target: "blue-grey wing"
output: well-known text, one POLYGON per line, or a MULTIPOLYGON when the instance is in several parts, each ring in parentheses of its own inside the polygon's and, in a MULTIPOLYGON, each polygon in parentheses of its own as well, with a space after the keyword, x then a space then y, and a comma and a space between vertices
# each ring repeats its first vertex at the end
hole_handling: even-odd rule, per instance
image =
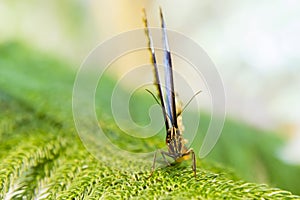
POLYGON ((165 79, 166 93, 166 107, 167 115, 169 116, 172 126, 176 127, 177 128, 178 127, 177 122, 176 106, 175 99, 174 83, 173 78, 173 73, 171 55, 168 42, 167 33, 163 16, 162 11, 160 8, 161 23, 163 35, 164 56, 165 79))
POLYGON ((151 53, 151 60, 154 67, 154 82, 157 88, 158 94, 158 96, 160 100, 162 110, 166 128, 166 130, 169 130, 172 125, 170 122, 170 115, 168 115, 166 110, 163 92, 162 91, 162 87, 158 70, 155 53, 153 42, 150 30, 148 27, 148 21, 147 23, 146 13, 144 9, 144 15, 145 31, 148 38, 148 46, 151 53))

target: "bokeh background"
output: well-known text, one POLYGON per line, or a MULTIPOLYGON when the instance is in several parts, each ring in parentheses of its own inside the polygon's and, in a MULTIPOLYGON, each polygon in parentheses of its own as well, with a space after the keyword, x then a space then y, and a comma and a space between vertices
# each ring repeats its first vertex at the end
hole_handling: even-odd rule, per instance
MULTIPOLYGON (((296 185, 295 174, 299 175, 300 155, 300 88, 300 22, 300 4, 299 0, 273 1, 269 0, 257 1, 200 1, 196 0, 184 1, 175 0, 171 2, 163 1, 143 1, 124 0, 102 1, 67 0, 63 1, 41 1, 33 0, 25 2, 10 0, 0 1, 0 45, 12 41, 18 41, 40 51, 48 52, 70 63, 72 70, 77 70, 90 51, 98 44, 122 32, 144 27, 141 19, 142 13, 142 7, 146 8, 151 26, 156 27, 160 25, 158 11, 159 5, 163 8, 168 28, 179 32, 191 38, 201 46, 215 63, 223 80, 227 99, 226 103, 227 117, 231 123, 225 125, 225 131, 235 132, 240 136, 224 137, 222 141, 228 139, 234 144, 238 144, 242 141, 251 142, 253 137, 261 142, 273 141, 273 136, 280 139, 279 145, 273 145, 266 157, 275 157, 269 160, 265 157, 260 158, 265 161, 257 165, 261 174, 255 175, 255 170, 247 175, 247 166, 252 159, 240 155, 246 162, 242 164, 230 157, 226 159, 216 152, 212 153, 211 160, 222 163, 238 171, 239 176, 251 181, 271 183, 276 186, 280 186, 299 194, 300 190, 296 185), (282 170, 286 172, 281 178, 273 178, 277 170, 282 170), (268 170, 272 171, 272 175, 268 174, 268 170), (247 137, 242 139, 244 133, 247 137), (289 170, 292 165, 293 170, 289 170)), ((225 151, 232 151, 233 155, 244 148, 230 149, 229 144, 219 148, 225 151)), ((114 71, 113 77, 121 76, 127 68, 122 70, 114 71)), ((256 146, 250 146, 249 151, 255 151, 256 146)), ((259 144, 263 146, 268 144, 259 144)))

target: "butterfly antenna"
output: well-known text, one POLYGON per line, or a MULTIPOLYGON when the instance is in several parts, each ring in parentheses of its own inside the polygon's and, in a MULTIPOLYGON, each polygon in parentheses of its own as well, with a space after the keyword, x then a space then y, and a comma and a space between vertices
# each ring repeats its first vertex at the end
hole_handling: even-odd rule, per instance
POLYGON ((202 92, 203 91, 199 91, 197 92, 192 96, 188 102, 184 107, 181 112, 180 111, 177 115, 177 117, 181 115, 192 101, 196 96, 202 92))

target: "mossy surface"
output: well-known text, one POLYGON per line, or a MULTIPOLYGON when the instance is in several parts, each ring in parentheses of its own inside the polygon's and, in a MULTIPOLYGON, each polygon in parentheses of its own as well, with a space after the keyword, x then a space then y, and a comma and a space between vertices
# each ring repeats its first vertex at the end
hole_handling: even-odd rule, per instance
MULTIPOLYGON (((120 152, 116 153, 108 144, 102 144, 98 159, 88 152, 77 135, 72 116, 72 90, 75 74, 66 63, 59 61, 48 55, 33 50, 17 43, 0 44, 0 187, 0 199, 32 199, 36 198, 43 199, 126 199, 130 198, 147 199, 300 199, 299 197, 288 191, 274 188, 264 184, 248 183, 240 178, 242 173, 237 173, 235 168, 230 170, 222 166, 227 159, 235 160, 231 156, 243 157, 226 143, 222 137, 211 156, 211 161, 202 160, 198 160, 197 177, 193 177, 189 162, 169 167, 159 167, 155 172, 152 177, 148 178, 153 158, 140 159, 142 157, 120 152), (222 146, 231 154, 218 153, 222 146), (222 157, 225 161, 216 164, 211 162, 221 160, 222 157)), ((164 142, 155 137, 140 142, 132 141, 130 137, 126 138, 113 122, 109 120, 103 120, 103 125, 113 141, 121 147, 127 148, 131 146, 134 151, 152 150, 153 146, 159 146, 164 142)), ((276 144, 277 139, 270 139, 272 142, 256 149, 262 157, 270 154, 276 144)), ((272 165, 275 157, 266 157, 267 171, 272 174, 279 169, 272 165)), ((273 179, 293 180, 293 175, 280 173, 283 178, 275 175, 269 176, 273 179)), ((251 141, 256 140, 248 134, 244 134, 251 141)), ((298 167, 294 167, 294 174, 299 173, 298 167)), ((241 167, 247 168, 247 164, 240 163, 241 167)), ((226 132, 231 132, 230 127, 225 128, 226 132)), ((111 82, 107 81, 107 85, 111 88, 111 82)), ((283 164, 277 160, 277 166, 283 164)), ((242 141, 246 139, 240 136, 242 141)), ((241 131, 245 130, 242 126, 241 131)))

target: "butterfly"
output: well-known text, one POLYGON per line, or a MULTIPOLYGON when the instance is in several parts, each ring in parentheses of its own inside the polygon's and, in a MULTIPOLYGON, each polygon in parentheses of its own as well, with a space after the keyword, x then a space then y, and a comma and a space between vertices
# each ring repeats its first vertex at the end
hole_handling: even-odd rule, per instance
POLYGON ((151 176, 155 170, 155 166, 157 157, 157 153, 160 152, 165 162, 170 165, 169 161, 166 158, 166 156, 172 158, 179 163, 185 160, 192 158, 192 169, 195 177, 196 175, 196 159, 195 154, 192 148, 187 148, 186 145, 187 141, 183 137, 182 113, 184 109, 182 109, 180 103, 176 101, 176 97, 174 89, 173 69, 167 34, 165 23, 162 11, 160 7, 160 12, 162 35, 163 41, 164 59, 163 59, 165 78, 165 93, 163 92, 163 88, 161 82, 157 64, 153 42, 150 29, 148 27, 148 23, 146 15, 145 9, 143 10, 144 14, 144 18, 145 32, 148 39, 148 47, 151 54, 151 59, 154 69, 154 84, 157 89, 159 102, 153 94, 149 91, 152 95, 157 101, 160 105, 162 110, 166 131, 166 144, 169 151, 157 150, 155 153, 153 163, 151 170, 151 176))

